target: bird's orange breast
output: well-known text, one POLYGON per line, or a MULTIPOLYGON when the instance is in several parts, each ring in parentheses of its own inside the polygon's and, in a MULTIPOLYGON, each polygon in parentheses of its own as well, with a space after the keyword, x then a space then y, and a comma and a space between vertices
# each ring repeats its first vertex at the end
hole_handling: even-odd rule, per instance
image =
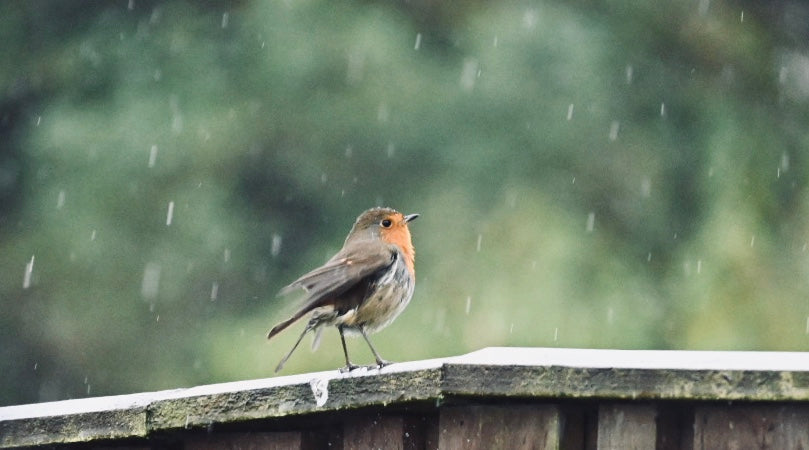
POLYGON ((415 276, 414 262, 415 258, 415 250, 413 246, 408 226, 403 220, 390 228, 381 230, 381 237, 385 242, 396 245, 399 247, 404 257, 404 260, 411 275, 415 276))

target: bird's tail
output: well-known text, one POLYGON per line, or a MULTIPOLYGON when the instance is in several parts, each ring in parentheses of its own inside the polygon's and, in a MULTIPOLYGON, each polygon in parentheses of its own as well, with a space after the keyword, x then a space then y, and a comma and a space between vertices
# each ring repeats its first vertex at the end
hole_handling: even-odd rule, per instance
POLYGON ((293 315, 293 316, 286 320, 277 324, 269 331, 267 335, 267 339, 270 339, 294 323, 309 312, 312 309, 302 308, 293 315))
POLYGON ((267 335, 267 339, 270 339, 285 329, 299 319, 299 317, 294 316, 276 325, 269 331, 267 335))

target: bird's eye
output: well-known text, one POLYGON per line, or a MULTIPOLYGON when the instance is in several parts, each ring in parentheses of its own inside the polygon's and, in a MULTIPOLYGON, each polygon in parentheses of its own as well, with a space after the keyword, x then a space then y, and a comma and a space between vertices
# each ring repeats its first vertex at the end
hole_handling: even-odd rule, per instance
POLYGON ((385 228, 389 228, 392 224, 391 220, 387 219, 383 219, 380 223, 381 226, 385 228))

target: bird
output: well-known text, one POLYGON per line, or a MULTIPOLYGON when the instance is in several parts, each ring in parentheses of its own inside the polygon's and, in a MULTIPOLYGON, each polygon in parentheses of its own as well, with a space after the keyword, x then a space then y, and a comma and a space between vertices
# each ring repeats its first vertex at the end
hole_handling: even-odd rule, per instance
POLYGON ((342 249, 323 265, 305 274, 282 289, 279 296, 302 288, 306 295, 296 312, 289 318, 275 325, 266 336, 270 339, 306 315, 311 314, 307 324, 292 348, 276 367, 275 372, 279 372, 307 333, 314 332, 313 349, 317 348, 323 328, 334 325, 339 332, 346 366, 338 370, 344 373, 361 367, 352 363, 349 357, 345 339, 346 335, 361 335, 367 343, 376 361, 376 365, 368 368, 381 368, 391 363, 382 358, 367 336, 386 327, 404 310, 413 296, 415 285, 415 252, 408 225, 420 214, 403 214, 391 208, 376 207, 367 210, 359 215, 345 240, 342 249))

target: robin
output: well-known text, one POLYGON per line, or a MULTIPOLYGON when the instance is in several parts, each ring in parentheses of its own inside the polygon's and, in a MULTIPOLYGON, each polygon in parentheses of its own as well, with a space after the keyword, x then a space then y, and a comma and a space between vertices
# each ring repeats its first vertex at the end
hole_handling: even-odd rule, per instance
POLYGON ((317 347, 323 328, 327 326, 336 326, 339 332, 347 366, 341 372, 350 371, 359 367, 350 362, 344 335, 359 334, 364 338, 371 350, 377 363, 375 367, 381 368, 391 363, 381 358, 369 339, 368 334, 378 331, 390 324, 406 307, 414 293, 415 280, 414 261, 415 255, 408 224, 420 215, 416 214, 405 215, 391 208, 372 208, 362 213, 356 220, 341 250, 322 266, 302 276, 281 290, 279 296, 301 288, 308 294, 302 305, 292 317, 278 324, 269 331, 267 338, 271 338, 307 314, 311 313, 308 323, 293 347, 277 366, 275 372, 280 370, 308 332, 315 331, 313 349, 317 347))

